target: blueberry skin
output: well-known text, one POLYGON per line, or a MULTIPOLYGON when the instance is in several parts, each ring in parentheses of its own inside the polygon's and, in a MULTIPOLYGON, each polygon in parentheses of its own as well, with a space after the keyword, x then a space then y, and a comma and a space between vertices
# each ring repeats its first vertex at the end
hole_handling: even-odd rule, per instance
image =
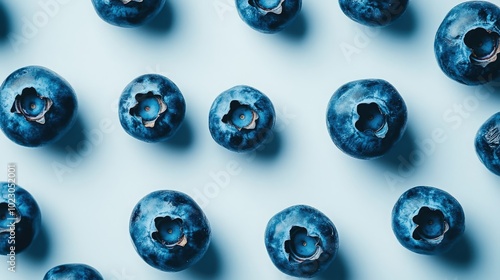
POLYGON ((170 190, 161 190, 150 193, 140 200, 134 208, 130 219, 129 230, 134 247, 141 258, 147 263, 153 267, 160 270, 170 272, 174 272, 183 270, 193 265, 201 259, 209 247, 211 235, 211 229, 208 221, 202 210, 191 197, 181 192, 170 190), (157 219, 165 218, 166 217, 182 220, 183 232, 186 242, 184 245, 175 245, 170 247, 160 242, 155 238, 155 234, 158 230, 156 223, 157 219))
POLYGON ((7 255, 11 252, 10 247, 14 245, 16 254, 20 253, 29 247, 29 246, 39 233, 41 225, 41 214, 40 209, 36 201, 31 194, 21 187, 15 184, 6 182, 0 182, 0 255, 7 255), (13 228, 15 233, 15 240, 9 239, 13 228), (13 202, 16 207, 11 207, 13 202))
MULTIPOLYGON (((468 38, 473 42, 486 34, 477 33, 472 37, 474 30, 484 29, 491 34, 500 35, 500 8, 492 3, 485 1, 470 1, 459 4, 450 10, 440 25, 435 36, 434 49, 437 61, 441 69, 449 78, 466 85, 477 85, 500 79, 500 60, 490 61, 483 65, 476 63, 472 60, 473 52, 468 44, 472 46, 470 42, 467 42, 468 38), (472 36, 467 38, 467 33, 472 36)), ((490 56, 495 57, 500 52, 499 41, 497 41, 496 51, 498 53, 490 56)))
POLYGON ((442 190, 433 187, 423 186, 417 186, 406 191, 401 196, 396 203, 392 211, 392 228, 395 235, 398 240, 405 248, 416 253, 429 255, 440 254, 449 250, 462 235, 465 229, 465 218, 463 210, 458 201, 448 193, 442 190), (448 228, 439 239, 432 240, 420 239, 415 234, 417 228, 416 217, 422 209, 427 208, 434 211, 439 210, 442 214, 443 218, 446 223, 448 228))
POLYGON ((304 205, 294 205, 283 210, 273 216, 269 221, 266 227, 265 234, 265 245, 269 256, 276 267, 285 274, 296 277, 309 278, 315 276, 329 267, 335 258, 339 247, 339 237, 335 226, 330 219, 318 210, 310 206, 304 205), (286 242, 290 240, 292 229, 298 227, 307 230, 307 235, 312 236, 318 239, 322 252, 311 259, 299 261, 296 261, 288 251, 286 242))
POLYGON ((158 15, 162 9, 165 3, 165 0, 143 0, 140 2, 136 0, 92 0, 93 5, 95 10, 101 19, 110 24, 121 27, 137 27, 145 24, 150 21, 158 15))
POLYGON ((475 145, 476 153, 481 161, 489 170, 495 174, 500 176, 500 147, 499 149, 500 141, 500 112, 492 116, 482 124, 475 136, 475 145))
POLYGON ((59 265, 50 269, 45 275, 43 280, 71 280, 75 279, 82 280, 103 280, 102 276, 97 270, 90 266, 85 264, 79 264, 75 263, 73 264, 67 264, 59 265))
POLYGON ((119 102, 119 116, 120 122, 123 128, 128 134, 137 139, 147 142, 156 142, 165 141, 173 137, 180 127, 185 117, 186 106, 184 97, 178 87, 170 80, 162 75, 154 74, 147 74, 138 77, 128 84, 122 93, 119 102), (160 97, 166 106, 166 111, 160 114, 155 122, 154 127, 147 127, 143 124, 142 119, 131 113, 131 109, 138 103, 137 98, 138 94, 146 94, 151 93, 160 97))
POLYGON ((408 0, 339 0, 339 4, 341 9, 345 15, 354 21, 367 26, 385 26, 389 25, 399 18, 406 11, 408 4, 408 0))
POLYGON ((238 152, 250 152, 256 150, 265 144, 272 136, 272 130, 274 126, 276 117, 274 107, 269 98, 261 92, 254 88, 244 85, 240 85, 231 88, 223 92, 214 100, 209 113, 209 128, 212 138, 220 145, 231 151, 238 152), (255 128, 251 129, 239 129, 230 123, 224 121, 224 117, 231 111, 231 104, 235 104, 236 102, 242 105, 247 106, 258 115, 255 128))
POLYGON ((60 139, 72 126, 76 120, 78 106, 76 96, 74 91, 67 81, 54 72, 46 68, 38 66, 26 66, 15 71, 7 77, 0 87, 0 127, 7 137, 14 142, 20 145, 28 147, 37 147, 53 143, 60 139), (13 112, 13 107, 16 101, 16 97, 21 96, 23 90, 33 88, 39 96, 50 99, 53 103, 49 109, 44 115, 45 119, 45 123, 41 124, 35 121, 30 121, 21 113, 13 112))
POLYGON ((332 140, 337 147, 345 153, 355 158, 362 159, 371 159, 379 157, 383 155, 396 143, 400 140, 406 129, 407 119, 407 109, 404 101, 398 92, 391 84, 384 80, 376 79, 366 79, 353 81, 343 85, 333 94, 328 104, 326 120, 328 130, 332 140), (360 117, 359 112, 361 104, 376 104, 381 114, 385 120, 384 125, 377 131, 372 131, 361 130, 357 128, 358 121, 367 120, 360 117))
POLYGON ((236 0, 236 7, 240 17, 247 24, 255 30, 264 33, 275 33, 281 31, 293 21, 301 10, 302 0, 236 0), (275 7, 279 7, 276 10, 275 7))

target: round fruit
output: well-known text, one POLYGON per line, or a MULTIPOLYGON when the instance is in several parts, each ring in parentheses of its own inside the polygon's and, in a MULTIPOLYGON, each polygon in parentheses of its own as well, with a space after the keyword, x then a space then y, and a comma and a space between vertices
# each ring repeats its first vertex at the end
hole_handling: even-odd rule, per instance
POLYGON ((361 159, 370 159, 379 157, 383 155, 400 140, 406 128, 407 120, 407 109, 404 101, 395 88, 385 80, 375 79, 367 79, 349 82, 338 89, 331 98, 328 104, 326 121, 328 130, 332 140, 337 147, 350 156, 361 159))
POLYGON ((465 229, 465 218, 463 210, 458 201, 448 193, 442 190, 433 187, 419 186, 410 189, 403 193, 394 206, 392 213, 392 228, 395 235, 399 242, 406 248, 416 253, 430 255, 443 253, 449 250, 457 241, 462 235, 465 229))
POLYGON ((192 198, 183 193, 170 190, 154 191, 141 199, 134 208, 130 220, 129 229, 133 244, 140 257, 151 266, 163 271, 181 271, 191 266, 200 260, 207 250, 210 243, 211 230, 207 218, 201 209, 192 198))

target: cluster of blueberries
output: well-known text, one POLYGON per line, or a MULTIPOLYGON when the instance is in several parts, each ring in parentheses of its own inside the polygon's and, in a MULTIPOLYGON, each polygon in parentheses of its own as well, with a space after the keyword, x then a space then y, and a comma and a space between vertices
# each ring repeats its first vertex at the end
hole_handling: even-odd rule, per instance
MULTIPOLYGON (((327 106, 326 123, 331 139, 338 148, 356 159, 371 159, 383 156, 401 139, 406 129, 407 109, 403 98, 388 81, 377 79, 364 79, 343 84, 332 96, 327 106)), ((186 269, 201 259, 209 247, 211 235, 210 225, 204 213, 191 197, 178 191, 164 190, 148 194, 137 203, 130 216, 129 230, 136 252, 152 267, 165 271, 178 271, 186 269)), ((0 88, 0 127, 7 137, 17 144, 30 147, 43 146, 59 140, 74 123, 77 109, 77 100, 73 89, 62 77, 50 70, 39 66, 29 66, 17 70, 7 77, 0 88)), ((486 1, 468 1, 455 6, 445 17, 436 33, 434 49, 437 61, 444 73, 452 79, 467 85, 478 85, 500 80, 500 7, 486 1)), ((285 209, 270 218, 265 231, 265 244, 270 258, 277 268, 288 275, 299 277, 313 277, 329 266, 335 258, 339 245, 339 238, 333 222, 317 209, 306 205, 296 205, 285 209)), ((392 212, 392 229, 399 242, 409 250, 422 254, 440 254, 450 249, 465 231, 465 213, 458 201, 447 192, 433 187, 419 186, 405 191, 394 205, 392 212)), ((128 134, 142 141, 153 142, 166 141, 174 135, 182 123, 185 112, 185 101, 178 87, 166 77, 154 74, 146 74, 135 79, 123 89, 119 103, 119 117, 121 125, 128 134)), ((269 98, 257 89, 241 85, 222 92, 214 101, 209 113, 209 129, 213 139, 223 147, 236 152, 249 152, 258 148, 270 137, 276 118, 274 108, 269 98)), ((10 251, 9 239, 10 221, 15 220, 16 252, 26 249, 37 235, 41 221, 40 210, 34 198, 20 186, 16 186, 16 208, 11 207, 8 183, 0 183, 0 254, 8 255, 10 251)), ((236 0, 236 7, 242 20, 258 32, 273 33, 283 30, 301 11, 301 0, 236 0)), ((135 27, 146 23, 158 14, 166 0, 91 0, 98 15, 108 23, 123 27, 135 27)), ((338 0, 342 11, 354 21, 369 26, 386 26, 403 16, 409 0, 338 0)), ((476 135, 475 145, 478 156, 484 165, 495 174, 500 175, 500 113, 496 113, 482 125, 476 135)), ((67 264, 52 268, 43 279, 102 279, 101 274, 91 267, 83 264, 67 264)))

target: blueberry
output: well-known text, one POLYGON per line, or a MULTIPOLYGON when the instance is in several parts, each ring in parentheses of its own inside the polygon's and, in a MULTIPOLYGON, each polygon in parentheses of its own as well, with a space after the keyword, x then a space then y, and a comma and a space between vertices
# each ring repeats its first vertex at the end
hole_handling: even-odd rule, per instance
POLYGON ((494 4, 486 1, 470 1, 459 4, 450 10, 440 25, 436 33, 434 45, 435 55, 439 65, 443 72, 449 77, 454 80, 467 85, 477 85, 500 79, 500 62, 497 58, 500 51, 500 8, 494 4))
POLYGON ((401 244, 406 248, 417 253, 430 255, 443 253, 449 250, 463 234, 465 227, 465 219, 463 209, 457 200, 448 193, 442 190, 432 187, 422 186, 418 186, 408 190, 402 194, 394 206, 392 213, 392 228, 395 235, 401 244))
POLYGON ((74 91, 68 83, 61 77, 49 69, 38 66, 29 66, 17 70, 8 76, 0 87, 0 127, 8 138, 17 144, 29 147, 37 147, 55 142, 61 138, 71 127, 76 120, 77 110, 77 100, 74 91))
POLYGON ((101 19, 112 25, 123 27, 137 27, 145 24, 150 21, 158 15, 162 9, 165 3, 165 0, 92 0, 94 8, 101 19))
POLYGON ((275 121, 275 111, 270 99, 261 92, 251 87, 239 85, 222 92, 214 101, 209 112, 209 128, 212 138, 220 145, 232 151, 239 152, 247 152, 256 150, 272 137, 272 131, 275 121))
POLYGON ((75 279, 82 280, 103 280, 102 276, 97 270, 90 266, 85 264, 78 264, 65 264, 54 267, 49 270, 44 276, 43 280, 71 280, 75 279))
POLYGON ((191 197, 181 192, 169 190, 163 190, 150 193, 139 201, 133 210, 130 221, 129 230, 135 249, 142 259, 151 266, 160 270, 173 272, 183 270, 199 261, 207 251, 210 241, 211 229, 208 221, 202 210, 191 197))
POLYGON ((155 74, 146 74, 135 79, 127 85, 120 97, 119 106, 119 118, 122 126, 128 134, 140 140, 147 142, 154 142, 165 141, 172 137, 179 128, 184 118, 186 107, 184 98, 179 89, 172 81, 163 76, 155 74))
POLYGON ((13 183, 7 182, 0 182, 0 255, 18 254, 22 252, 30 245, 37 235, 40 230, 41 224, 41 215, 39 207, 33 196, 21 187, 13 183))
POLYGON ((242 20, 255 30, 265 33, 275 33, 282 30, 291 23, 301 10, 302 0, 236 0, 236 8, 242 20))
POLYGON ((490 117, 479 129, 476 135, 475 140, 475 146, 476 152, 480 160, 489 170, 495 174, 500 176, 500 112, 490 117))
POLYGON ((312 207, 304 205, 296 205, 287 208, 278 213, 271 218, 268 223, 265 232, 265 243, 268 254, 275 266, 282 272, 291 276, 308 278, 316 275, 330 266, 334 259, 337 253, 339 245, 339 240, 336 228, 330 219, 318 210, 312 207))
POLYGON ((408 0, 339 0, 340 7, 344 14, 353 20, 361 24, 369 26, 386 26, 392 23, 399 18, 406 11, 408 4, 408 0))
POLYGON ((326 121, 329 133, 334 143, 340 150, 353 157, 361 159, 369 159, 383 156, 402 136, 406 128, 407 118, 407 110, 404 100, 393 86, 386 81, 378 79, 355 80, 342 86, 333 94, 328 104, 326 121))

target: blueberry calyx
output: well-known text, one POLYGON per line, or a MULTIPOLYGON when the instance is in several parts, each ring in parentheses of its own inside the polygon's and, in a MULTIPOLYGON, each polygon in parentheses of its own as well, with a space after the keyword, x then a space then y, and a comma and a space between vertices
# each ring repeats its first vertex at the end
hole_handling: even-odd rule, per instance
POLYGON ((494 150, 493 154, 495 158, 500 159, 500 149, 497 148, 500 146, 500 131, 498 127, 494 126, 488 130, 487 131, 484 135, 484 139, 487 145, 493 150, 494 150))
POLYGON ((129 112, 132 115, 142 120, 142 124, 146 127, 153 128, 158 118, 167 110, 167 106, 160 95, 156 95, 151 92, 144 94, 140 93, 135 96, 136 101, 137 101, 136 105, 131 108, 129 112))
POLYGON ((21 216, 18 211, 14 208, 9 207, 8 203, 4 202, 0 204, 0 233, 7 232, 11 232, 13 226, 15 229, 15 224, 19 223, 21 220, 21 216))
POLYGON ((131 2, 139 2, 140 3, 144 1, 142 0, 121 0, 124 5, 125 3, 125 5, 131 2))
POLYGON ((417 240, 423 240, 429 243, 434 244, 439 244, 444 238, 445 233, 449 230, 449 224, 445 219, 444 215, 440 210, 436 209, 432 209, 428 207, 421 207, 417 215, 413 217, 413 222, 417 224, 412 236, 417 240))
POLYGON ((323 251, 320 245, 321 241, 319 237, 315 236, 310 236, 305 228, 297 226, 293 226, 290 231, 290 239, 285 241, 284 246, 285 246, 285 250, 289 255, 289 261, 294 261, 300 263, 306 261, 310 261, 318 259, 323 251))
POLYGON ((382 111, 378 105, 374 102, 370 103, 362 103, 358 105, 356 109, 359 117, 355 124, 356 129, 360 131, 365 133, 372 134, 379 138, 384 138, 388 131, 388 126, 385 114, 382 111))
POLYGON ((172 219, 169 215, 164 217, 157 217, 154 221, 157 231, 152 233, 152 238, 156 241, 161 243, 164 247, 171 248, 177 246, 184 247, 187 243, 187 239, 185 233, 184 235, 183 223, 182 219, 178 218, 172 219))
POLYGON ((22 90, 21 94, 17 95, 11 109, 11 112, 21 114, 25 117, 26 120, 32 122, 36 122, 40 124, 45 124, 45 115, 49 110, 53 104, 53 101, 49 98, 40 96, 37 92, 33 87, 29 87, 22 90))
POLYGON ((235 127, 239 132, 243 129, 252 130, 250 129, 255 129, 259 116, 249 105, 243 104, 236 100, 232 100, 230 104, 230 108, 227 114, 222 117, 222 122, 229 124, 235 127))
POLYGON ((268 13, 281 14, 283 10, 283 6, 282 6, 285 0, 248 0, 248 4, 259 9, 262 13, 266 14, 268 13))
POLYGON ((497 55, 500 54, 500 36, 498 33, 481 28, 477 28, 469 31, 465 34, 464 38, 464 42, 466 46, 470 49, 472 53, 470 57, 471 62, 484 68, 490 63, 497 61, 497 55))
POLYGON ((499 128, 495 126, 495 127, 492 128, 488 130, 484 136, 486 142, 490 148, 494 149, 500 145, 500 132, 499 128))

